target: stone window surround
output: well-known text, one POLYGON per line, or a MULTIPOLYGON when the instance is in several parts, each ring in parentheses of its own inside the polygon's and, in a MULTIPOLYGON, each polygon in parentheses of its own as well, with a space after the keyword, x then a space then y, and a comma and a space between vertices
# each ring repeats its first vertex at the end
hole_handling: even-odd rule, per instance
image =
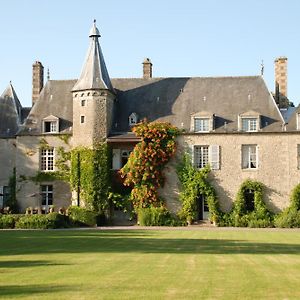
POLYGON ((246 132, 258 132, 261 128, 261 118, 260 114, 254 111, 248 111, 250 112, 243 113, 238 115, 238 127, 239 131, 246 132), (244 130, 245 126, 245 120, 247 120, 248 121, 247 128, 248 129, 244 130), (256 121, 255 129, 253 129, 253 120, 257 120, 256 121))
POLYGON ((42 132, 47 134, 58 133, 59 133, 59 118, 55 116, 51 115, 43 119, 42 124, 42 132))
POLYGON ((199 112, 192 114, 191 115, 190 131, 192 132, 199 133, 205 133, 210 132, 214 130, 214 123, 215 115, 212 113, 204 111, 200 112, 199 112), (200 120, 204 120, 208 119, 208 130, 203 130, 197 131, 195 130, 196 120, 200 120))
POLYGON ((133 126, 137 124, 138 122, 138 115, 134 112, 130 114, 129 119, 129 126, 133 126))

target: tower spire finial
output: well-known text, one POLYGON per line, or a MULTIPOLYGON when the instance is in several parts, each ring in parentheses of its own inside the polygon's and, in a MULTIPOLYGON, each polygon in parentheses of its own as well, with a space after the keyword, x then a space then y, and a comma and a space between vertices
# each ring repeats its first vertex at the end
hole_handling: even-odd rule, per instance
POLYGON ((265 75, 264 74, 264 62, 262 59, 261 64, 261 76, 265 75))
POLYGON ((49 66, 47 69, 47 80, 50 80, 50 75, 49 66))

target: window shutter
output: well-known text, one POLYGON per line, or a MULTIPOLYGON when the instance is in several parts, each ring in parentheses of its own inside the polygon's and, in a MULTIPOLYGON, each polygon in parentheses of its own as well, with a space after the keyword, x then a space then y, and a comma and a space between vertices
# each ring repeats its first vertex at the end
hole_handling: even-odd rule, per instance
POLYGON ((212 145, 209 147, 210 159, 210 163, 212 170, 219 170, 220 168, 220 146, 218 145, 212 145))
POLYGON ((113 170, 119 170, 121 167, 121 150, 119 149, 113 149, 113 165, 112 163, 113 170))
POLYGON ((188 153, 190 156, 192 165, 195 166, 194 157, 194 145, 189 145, 188 148, 188 153))

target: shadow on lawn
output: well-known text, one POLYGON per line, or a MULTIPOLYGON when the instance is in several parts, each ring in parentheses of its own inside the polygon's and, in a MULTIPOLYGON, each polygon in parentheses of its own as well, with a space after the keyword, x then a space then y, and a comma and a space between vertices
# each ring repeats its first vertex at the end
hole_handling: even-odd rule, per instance
POLYGON ((274 243, 263 243, 244 240, 216 239, 186 238, 163 238, 163 235, 156 238, 151 235, 139 235, 139 232, 124 232, 126 236, 119 232, 109 232, 60 231, 17 231, 8 233, 2 232, 0 236, 2 245, 0 249, 0 255, 40 254, 51 253, 136 253, 165 253, 184 254, 188 253, 199 254, 300 254, 300 244, 274 243))
POLYGON ((5 296, 22 296, 30 295, 41 294, 41 296, 47 294, 47 296, 52 293, 69 290, 71 288, 68 286, 63 286, 35 285, 28 285, 24 286, 18 285, 11 285, 7 286, 0 286, 0 294, 2 297, 5 296))
POLYGON ((18 268, 29 267, 48 266, 66 265, 68 264, 62 264, 52 263, 48 261, 36 260, 26 260, 21 261, 0 261, 0 271, 1 273, 1 268, 18 268))

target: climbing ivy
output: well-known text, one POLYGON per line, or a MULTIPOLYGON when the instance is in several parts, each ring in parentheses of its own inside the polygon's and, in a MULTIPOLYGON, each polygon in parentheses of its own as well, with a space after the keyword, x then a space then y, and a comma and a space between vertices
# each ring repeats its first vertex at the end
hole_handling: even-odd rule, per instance
POLYGON ((164 181, 163 173, 162 172, 164 167, 174 154, 176 150, 176 137, 179 133, 178 129, 169 123, 159 122, 153 122, 149 123, 145 121, 135 126, 132 130, 142 140, 135 147, 130 156, 127 163, 120 171, 121 176, 125 179, 123 185, 132 186, 131 196, 130 198, 135 208, 142 207, 159 207, 162 203, 162 199, 159 198, 158 193, 158 188, 163 185, 164 181))
POLYGON ((10 207, 10 211, 14 213, 17 213, 18 211, 18 206, 16 196, 16 170, 14 167, 12 176, 9 179, 8 185, 9 191, 9 195, 8 199, 6 203, 6 206, 10 207))
POLYGON ((248 179, 242 183, 239 190, 232 210, 230 214, 228 215, 227 220, 229 223, 228 225, 247 227, 268 227, 272 226, 273 220, 273 214, 267 209, 266 205, 263 200, 263 184, 257 181, 248 179), (246 200, 246 195, 250 190, 254 195, 254 209, 251 211, 247 211, 246 200))
POLYGON ((83 201, 86 207, 97 212, 102 213, 107 209, 109 204, 108 200, 108 196, 110 189, 110 152, 106 143, 96 144, 93 148, 79 147, 72 150, 70 155, 71 163, 70 182, 72 189, 79 192, 80 200, 83 201))
POLYGON ((214 189, 208 181, 208 175, 210 171, 210 167, 206 167, 201 169, 196 169, 192 164, 191 159, 189 154, 185 154, 180 162, 177 167, 177 173, 180 181, 182 185, 182 190, 179 197, 182 203, 182 208, 179 214, 180 216, 190 222, 196 219, 197 209, 197 200, 200 195, 204 195, 206 199, 208 205, 210 216, 210 220, 218 224, 219 220, 222 216, 222 212, 220 211, 218 202, 216 194, 214 189))

